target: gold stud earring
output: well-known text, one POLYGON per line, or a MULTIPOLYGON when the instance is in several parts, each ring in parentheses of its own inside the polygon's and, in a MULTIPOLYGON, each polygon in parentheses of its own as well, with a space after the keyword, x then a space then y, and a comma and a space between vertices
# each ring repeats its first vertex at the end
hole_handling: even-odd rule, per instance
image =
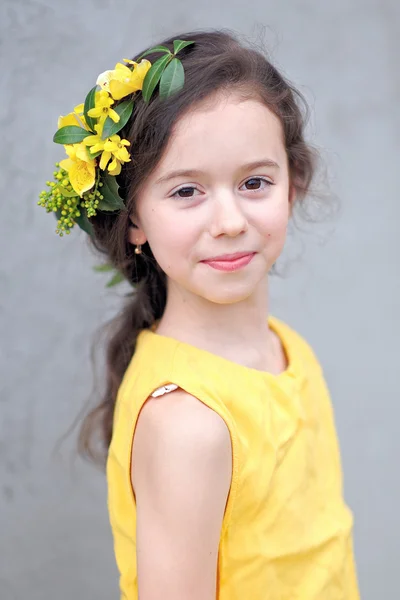
POLYGON ((135 250, 135 254, 141 254, 142 252, 141 245, 136 245, 135 250))

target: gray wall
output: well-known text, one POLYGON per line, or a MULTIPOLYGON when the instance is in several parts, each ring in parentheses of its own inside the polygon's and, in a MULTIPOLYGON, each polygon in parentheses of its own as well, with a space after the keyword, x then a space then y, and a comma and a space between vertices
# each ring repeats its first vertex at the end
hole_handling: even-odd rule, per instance
POLYGON ((338 0, 334 2, 303 0, 251 0, 236 5, 230 0, 128 2, 105 0, 1 0, 0 17, 1 144, 0 297, 1 324, 0 433, 0 600, 94 598, 117 598, 117 582, 106 508, 104 475, 73 459, 74 434, 68 439, 61 451, 54 453, 55 444, 80 410, 93 385, 88 350, 94 331, 118 307, 121 291, 104 292, 105 277, 90 271, 97 260, 87 249, 84 234, 76 233, 61 240, 54 234, 54 222, 35 202, 61 154, 51 140, 58 117, 83 99, 99 73, 164 35, 202 27, 227 27, 257 37, 259 23, 266 25, 266 39, 276 62, 302 89, 314 109, 309 136, 320 146, 329 167, 331 189, 340 199, 342 210, 328 226, 315 226, 289 243, 289 258, 303 247, 303 253, 285 278, 273 281, 273 312, 295 326, 314 346, 322 362, 333 397, 344 466, 346 497, 355 514, 355 543, 362 597, 366 600, 398 597, 398 556, 400 549, 399 410, 399 240, 400 206, 398 195, 400 74, 399 63, 400 3, 396 0, 338 0))

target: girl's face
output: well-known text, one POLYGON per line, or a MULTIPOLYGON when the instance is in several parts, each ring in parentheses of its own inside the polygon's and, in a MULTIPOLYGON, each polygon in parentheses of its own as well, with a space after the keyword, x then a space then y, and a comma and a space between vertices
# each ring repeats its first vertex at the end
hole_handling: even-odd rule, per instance
POLYGON ((147 180, 137 199, 137 229, 130 228, 130 242, 141 245, 147 240, 158 263, 168 278, 168 291, 175 289, 186 296, 193 294, 217 304, 240 302, 254 294, 279 256, 284 246, 293 195, 289 185, 289 174, 281 124, 276 116, 257 100, 242 100, 233 96, 226 98, 219 96, 212 106, 204 104, 181 118, 176 125, 162 160, 147 180), (233 261, 210 259, 239 253, 246 254, 244 258, 233 261))

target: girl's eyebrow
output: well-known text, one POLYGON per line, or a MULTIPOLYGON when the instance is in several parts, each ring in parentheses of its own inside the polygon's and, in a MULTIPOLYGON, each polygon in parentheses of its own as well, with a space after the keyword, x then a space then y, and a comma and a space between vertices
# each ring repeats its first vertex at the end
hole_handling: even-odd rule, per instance
MULTIPOLYGON (((170 172, 160 178, 156 180, 155 184, 161 184, 166 182, 172 179, 180 177, 197 177, 205 174, 203 171, 194 169, 184 169, 170 172)), ((279 169, 281 167, 276 162, 271 159, 265 158, 267 159, 263 159, 245 164, 241 166, 240 171, 247 171, 249 170, 267 166, 267 167, 275 169, 279 169)))

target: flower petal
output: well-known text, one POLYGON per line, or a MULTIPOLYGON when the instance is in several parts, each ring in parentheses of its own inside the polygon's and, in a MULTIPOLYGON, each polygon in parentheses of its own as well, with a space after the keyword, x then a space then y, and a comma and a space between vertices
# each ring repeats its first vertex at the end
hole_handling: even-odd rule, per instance
POLYGON ((121 170, 121 164, 119 161, 115 161, 115 166, 115 167, 111 169, 111 166, 114 162, 113 160, 113 163, 111 163, 109 168, 108 169, 110 175, 115 176, 120 174, 121 170))
POLYGON ((140 63, 138 63, 133 72, 137 72, 138 76, 139 74, 144 80, 144 78, 149 70, 151 68, 152 64, 150 61, 146 59, 142 59, 140 63))
POLYGON ((96 96, 96 104, 100 103, 101 105, 104 101, 108 101, 111 100, 111 104, 113 103, 112 99, 111 99, 108 91, 104 90, 100 90, 96 96))
POLYGON ((96 118, 101 116, 102 114, 102 107, 97 107, 90 109, 87 113, 89 117, 94 117, 96 118))
POLYGON ((88 162, 77 160, 68 171, 70 181, 73 188, 82 198, 83 193, 91 189, 95 182, 95 167, 94 162, 88 162))
POLYGON ((83 143, 87 146, 92 146, 101 142, 101 137, 98 135, 90 135, 92 136, 88 136, 81 142, 83 143))
POLYGON ((111 158, 111 153, 106 151, 103 151, 100 161, 100 165, 99 165, 102 170, 105 170, 106 167, 111 158))
POLYGON ((115 100, 119 100, 132 93, 132 86, 128 83, 124 83, 115 79, 110 81, 110 92, 112 96, 115 100))
POLYGON ((97 152, 105 150, 104 149, 104 141, 102 141, 92 146, 90 150, 91 153, 94 154, 97 152))
POLYGON ((118 149, 117 156, 118 159, 123 162, 127 162, 131 161, 130 156, 126 148, 124 147, 122 147, 118 149))
POLYGON ((116 168, 117 164, 117 160, 114 156, 113 159, 109 164, 108 169, 108 170, 112 170, 116 168))
POLYGON ((69 145, 64 145, 64 148, 68 156, 73 160, 77 159, 76 158, 76 150, 73 144, 67 144, 69 145))
POLYGON ((92 160, 93 160, 88 154, 88 150, 86 146, 82 143, 78 143, 80 144, 75 144, 76 154, 77 159, 88 162, 92 160))
POLYGON ((131 75, 130 83, 132 91, 141 90, 143 86, 143 82, 146 75, 148 71, 151 67, 150 61, 143 59, 134 69, 131 75))
POLYGON ((104 146, 104 150, 106 150, 108 152, 115 152, 118 148, 117 144, 116 143, 112 141, 113 140, 109 138, 105 141, 104 146))
POLYGON ((68 158, 67 159, 63 159, 63 160, 59 162, 60 167, 66 171, 69 172, 70 169, 74 163, 74 162, 72 159, 68 158))
POLYGON ((97 79, 96 84, 98 85, 104 90, 108 92, 109 90, 109 84, 113 71, 111 70, 107 70, 99 75, 97 79))
POLYGON ((115 66, 115 71, 118 73, 115 73, 115 78, 119 78, 122 76, 121 75, 129 78, 131 74, 131 71, 127 66, 120 63, 117 63, 115 66))
POLYGON ((69 115, 64 116, 60 116, 58 120, 58 129, 65 126, 81 126, 81 124, 76 114, 72 113, 67 114, 69 115))
POLYGON ((114 110, 110 108, 108 111, 108 116, 116 123, 118 123, 120 120, 120 115, 114 110))

